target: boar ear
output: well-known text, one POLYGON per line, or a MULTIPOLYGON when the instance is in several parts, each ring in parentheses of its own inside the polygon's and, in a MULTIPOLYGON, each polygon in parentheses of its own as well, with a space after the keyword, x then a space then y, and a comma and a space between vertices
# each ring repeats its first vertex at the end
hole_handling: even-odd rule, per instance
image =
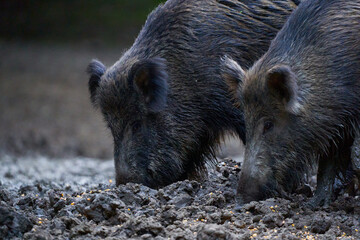
POLYGON ((228 56, 224 56, 221 60, 221 65, 222 77, 225 81, 228 87, 229 91, 234 99, 239 103, 243 100, 241 100, 241 96, 242 95, 238 94, 242 87, 242 84, 245 76, 245 72, 238 63, 229 57, 228 56))
POLYGON ((166 71, 166 67, 165 60, 160 58, 153 58, 144 60, 137 63, 132 70, 133 76, 132 78, 137 88, 144 97, 147 106, 150 112, 158 112, 162 110, 166 105, 167 96, 168 90, 168 75, 166 71))
POLYGON ((88 66, 86 71, 90 76, 90 78, 88 82, 88 87, 89 89, 91 102, 95 105, 94 106, 96 105, 96 99, 97 89, 98 89, 101 78, 101 76, 105 73, 106 69, 106 68, 101 62, 96 60, 92 60, 90 64, 88 66))
POLYGON ((268 71, 267 76, 267 85, 270 91, 274 93, 276 97, 279 97, 284 103, 286 110, 292 113, 296 114, 299 110, 300 104, 298 101, 298 87, 296 82, 296 78, 295 74, 291 71, 290 67, 284 65, 280 65, 274 67, 268 71))

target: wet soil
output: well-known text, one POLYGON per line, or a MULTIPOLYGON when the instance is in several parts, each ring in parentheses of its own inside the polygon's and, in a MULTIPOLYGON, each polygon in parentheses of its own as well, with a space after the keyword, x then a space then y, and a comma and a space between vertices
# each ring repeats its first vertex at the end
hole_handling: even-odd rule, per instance
POLYGON ((239 209, 235 207, 234 196, 238 174, 241 168, 240 163, 230 159, 220 160, 217 166, 209 168, 208 178, 201 181, 181 181, 160 189, 151 189, 145 186, 131 183, 115 187, 114 183, 113 162, 86 158, 61 159, 35 158, 22 158, 3 156, 0 163, 0 239, 131 239, 298 239, 360 239, 360 202, 358 196, 340 196, 330 207, 313 210, 302 207, 307 198, 302 195, 292 195, 290 199, 276 198, 258 202, 252 202, 239 209))

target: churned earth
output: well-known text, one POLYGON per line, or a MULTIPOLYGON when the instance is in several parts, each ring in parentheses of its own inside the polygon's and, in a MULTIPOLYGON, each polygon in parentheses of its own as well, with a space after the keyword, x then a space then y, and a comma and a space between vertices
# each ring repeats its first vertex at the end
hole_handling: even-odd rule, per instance
POLYGON ((44 157, 22 158, 3 155, 0 162, 0 239, 171 239, 360 239, 360 198, 345 195, 341 196, 328 208, 320 208, 313 211, 302 206, 306 199, 302 194, 292 195, 290 199, 271 199, 247 204, 240 209, 235 208, 234 197, 238 175, 241 168, 240 163, 230 159, 219 160, 218 166, 209 167, 208 179, 181 181, 157 190, 138 184, 128 184, 115 187, 113 161, 102 161, 88 158, 50 159, 44 157))

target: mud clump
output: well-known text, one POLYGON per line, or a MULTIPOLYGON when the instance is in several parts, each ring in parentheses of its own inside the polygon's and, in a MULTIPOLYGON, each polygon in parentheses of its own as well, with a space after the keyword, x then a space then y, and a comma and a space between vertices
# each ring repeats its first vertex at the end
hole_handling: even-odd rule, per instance
POLYGON ((209 177, 201 181, 180 181, 160 189, 152 189, 142 185, 129 183, 115 188, 113 162, 90 159, 51 160, 44 158, 31 159, 21 158, 13 158, 4 156, 0 162, 0 239, 106 239, 230 239, 299 239, 310 238, 323 239, 359 239, 360 222, 360 204, 357 197, 341 196, 328 208, 319 208, 315 211, 302 207, 307 198, 305 195, 295 194, 288 199, 275 198, 247 204, 240 208, 235 208, 235 191, 241 164, 230 159, 220 160, 217 166, 209 169, 209 177), (91 174, 84 173, 84 166, 91 174))
POLYGON ((32 229, 33 225, 27 217, 23 214, 18 212, 14 209, 1 202, 0 205, 0 236, 16 237, 20 237, 23 233, 30 231, 32 229))
POLYGON ((331 223, 331 219, 327 217, 323 218, 321 217, 317 217, 312 221, 311 226, 311 232, 316 233, 324 234, 327 230, 328 231, 332 224, 331 223))

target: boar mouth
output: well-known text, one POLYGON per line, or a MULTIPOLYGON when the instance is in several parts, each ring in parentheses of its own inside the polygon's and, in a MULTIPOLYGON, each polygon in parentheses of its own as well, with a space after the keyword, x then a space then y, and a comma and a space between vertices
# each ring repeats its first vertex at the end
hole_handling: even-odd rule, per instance
POLYGON ((236 197, 236 202, 238 206, 241 206, 252 201, 259 201, 274 197, 284 197, 284 198, 288 196, 281 186, 274 180, 276 179, 271 179, 266 183, 262 184, 258 183, 252 184, 252 186, 251 187, 247 186, 241 186, 239 185, 236 197))

